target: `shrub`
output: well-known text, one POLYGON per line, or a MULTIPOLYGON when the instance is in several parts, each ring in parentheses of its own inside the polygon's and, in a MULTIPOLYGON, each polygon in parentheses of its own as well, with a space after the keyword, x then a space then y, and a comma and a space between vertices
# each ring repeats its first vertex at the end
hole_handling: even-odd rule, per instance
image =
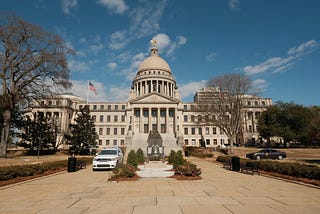
POLYGON ((178 166, 175 170, 175 174, 189 176, 199 176, 201 173, 201 169, 196 167, 196 165, 189 162, 185 162, 185 163, 178 166))
POLYGON ((175 159, 173 163, 173 168, 175 168, 179 167, 179 166, 184 164, 185 162, 186 164, 186 161, 183 156, 183 154, 181 150, 179 150, 176 154, 176 155, 175 159))
MULTIPOLYGON (((286 175, 299 178, 306 178, 311 179, 320 180, 320 167, 319 167, 315 165, 310 165, 298 163, 283 162, 267 160, 261 160, 260 163, 260 170, 268 172, 272 172, 284 175, 286 175)), ((224 162, 228 160, 231 161, 231 156, 221 156, 217 157, 216 161, 220 162, 224 162)), ((241 165, 245 165, 249 160, 247 159, 243 159, 243 157, 240 161, 241 165)))
POLYGON ((145 157, 142 149, 140 147, 136 152, 137 160, 138 158, 138 163, 141 164, 145 162, 145 157))
MULTIPOLYGON (((59 160, 61 161, 45 162, 40 164, 24 165, 18 166, 0 167, 0 180, 9 180, 18 177, 24 177, 31 176, 39 174, 42 174, 47 171, 53 170, 57 170, 61 169, 66 168, 68 163, 67 160, 59 160)), ((80 158, 76 160, 78 161, 76 162, 81 161, 86 164, 90 163, 92 162, 92 158, 80 158)))
POLYGON ((130 164, 122 164, 114 169, 113 172, 112 176, 108 179, 111 181, 116 180, 120 178, 131 178, 136 175, 136 167, 130 164))
POLYGON ((169 155, 168 158, 168 162, 169 164, 173 164, 176 158, 177 154, 174 150, 171 150, 169 155))
POLYGON ((189 155, 201 158, 212 158, 213 156, 213 155, 210 150, 210 149, 201 148, 197 147, 187 147, 186 146, 185 151, 186 156, 190 156, 189 155))
POLYGON ((127 164, 130 165, 134 166, 136 169, 138 165, 138 160, 136 152, 133 150, 131 150, 128 154, 127 160, 127 164))

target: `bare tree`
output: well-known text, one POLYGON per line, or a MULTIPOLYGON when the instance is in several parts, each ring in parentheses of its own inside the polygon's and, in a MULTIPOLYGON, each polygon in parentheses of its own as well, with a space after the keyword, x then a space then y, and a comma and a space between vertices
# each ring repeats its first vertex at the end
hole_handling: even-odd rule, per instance
POLYGON ((199 112, 201 112, 202 116, 200 123, 204 125, 210 125, 215 126, 221 129, 226 134, 230 141, 230 154, 234 156, 234 145, 238 136, 242 133, 242 117, 243 101, 246 95, 254 93, 252 85, 250 79, 246 76, 241 74, 235 73, 231 74, 226 74, 209 80, 206 87, 207 95, 200 100, 198 100, 199 108, 199 112))
POLYGON ((67 64, 67 54, 72 53, 72 50, 68 48, 63 40, 58 36, 45 31, 39 27, 29 23, 13 15, 7 15, 5 14, 1 16, 0 31, 0 66, 1 96, 8 102, 1 104, 5 107, 3 115, 3 123, 1 127, 1 138, 0 157, 6 157, 7 142, 10 128, 11 113, 15 107, 27 104, 30 100, 35 99, 47 94, 51 94, 55 90, 62 89, 67 89, 71 87, 71 82, 69 81, 70 73, 67 64))

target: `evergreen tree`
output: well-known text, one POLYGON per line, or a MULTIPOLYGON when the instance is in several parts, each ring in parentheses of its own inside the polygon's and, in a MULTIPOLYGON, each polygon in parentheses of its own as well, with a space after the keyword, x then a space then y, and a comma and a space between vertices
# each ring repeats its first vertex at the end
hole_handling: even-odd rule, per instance
POLYGON ((76 119, 75 120, 76 124, 71 125, 71 136, 69 136, 70 141, 68 143, 72 145, 71 149, 73 153, 79 154, 77 153, 82 149, 86 149, 90 147, 90 146, 94 146, 96 145, 96 141, 98 138, 98 136, 96 132, 93 119, 91 115, 90 114, 89 106, 87 105, 82 108, 78 114, 76 119))
POLYGON ((22 141, 23 142, 19 145, 30 149, 30 154, 36 154, 40 155, 40 151, 44 149, 54 149, 55 147, 55 139, 56 141, 55 131, 51 125, 52 124, 49 124, 47 120, 43 114, 34 114, 34 120, 29 117, 28 117, 24 120, 23 120, 21 125, 23 129, 23 133, 21 135, 22 141))

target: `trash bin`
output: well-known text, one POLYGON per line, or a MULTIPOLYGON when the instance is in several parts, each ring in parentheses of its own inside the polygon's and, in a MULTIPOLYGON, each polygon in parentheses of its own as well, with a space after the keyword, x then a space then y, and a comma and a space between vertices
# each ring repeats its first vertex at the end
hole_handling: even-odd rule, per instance
POLYGON ((232 171, 240 171, 240 158, 236 156, 233 156, 232 159, 231 164, 232 162, 232 171))
POLYGON ((68 160, 68 170, 67 168, 68 172, 75 172, 76 170, 76 157, 69 157, 68 160))

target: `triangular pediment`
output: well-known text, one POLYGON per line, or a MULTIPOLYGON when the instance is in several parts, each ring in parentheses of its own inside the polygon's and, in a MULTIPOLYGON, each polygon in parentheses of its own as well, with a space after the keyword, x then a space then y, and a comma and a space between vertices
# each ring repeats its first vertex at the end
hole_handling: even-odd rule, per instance
POLYGON ((139 97, 131 101, 131 103, 163 103, 178 103, 179 101, 170 97, 167 97, 160 94, 154 93, 139 97))

